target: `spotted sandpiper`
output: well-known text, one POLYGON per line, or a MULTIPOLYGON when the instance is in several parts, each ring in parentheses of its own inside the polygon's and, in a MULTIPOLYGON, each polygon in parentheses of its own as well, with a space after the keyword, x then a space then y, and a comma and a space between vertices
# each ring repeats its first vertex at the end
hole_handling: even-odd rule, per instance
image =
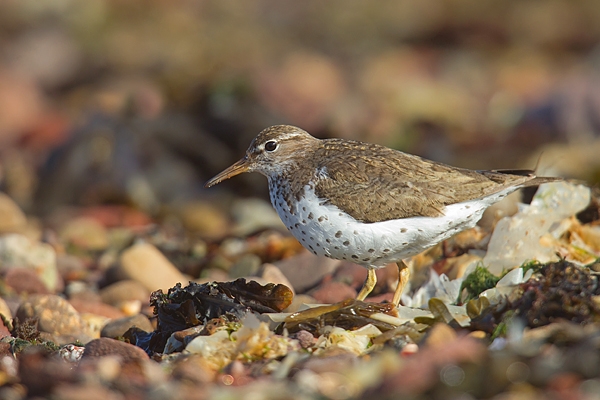
POLYGON ((486 208, 519 188, 554 181, 561 178, 536 177, 531 170, 503 170, 477 171, 454 167, 388 148, 380 145, 341 139, 317 139, 298 127, 286 125, 276 125, 263 130, 251 143, 243 158, 208 181, 205 186, 209 187, 243 172, 259 172, 267 177, 271 202, 284 224, 299 242, 316 255, 351 261, 368 269, 367 278, 356 299, 364 300, 376 284, 375 270, 393 262, 398 263, 399 279, 392 302, 397 306, 409 275, 404 259, 415 255, 461 231, 474 226, 486 208))

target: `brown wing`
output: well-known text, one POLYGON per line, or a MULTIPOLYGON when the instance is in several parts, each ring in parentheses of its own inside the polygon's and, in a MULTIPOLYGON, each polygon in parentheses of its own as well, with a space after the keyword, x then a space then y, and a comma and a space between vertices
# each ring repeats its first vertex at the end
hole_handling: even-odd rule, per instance
POLYGON ((321 172, 316 180, 315 190, 317 195, 335 205, 358 220, 365 222, 376 222, 392 218, 404 218, 414 216, 440 216, 446 205, 479 198, 502 190, 506 187, 523 184, 536 177, 527 171, 513 171, 509 174, 498 171, 475 171, 453 167, 437 163, 377 145, 354 142, 332 140, 321 149, 316 169, 321 172))

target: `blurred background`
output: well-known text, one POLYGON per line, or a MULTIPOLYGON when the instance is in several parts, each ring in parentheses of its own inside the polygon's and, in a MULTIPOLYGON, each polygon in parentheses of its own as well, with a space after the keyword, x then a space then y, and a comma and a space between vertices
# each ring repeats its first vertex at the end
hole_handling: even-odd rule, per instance
POLYGON ((504 1, 406 0, 367 2, 356 0, 317 1, 138 0, 4 0, 0 6, 0 188, 29 213, 41 216, 63 215, 65 207, 124 206, 133 211, 118 215, 132 223, 170 215, 168 209, 189 210, 188 220, 193 226, 195 213, 202 215, 195 228, 214 231, 221 222, 206 226, 207 211, 233 196, 268 198, 265 178, 248 174, 206 191, 202 186, 206 180, 241 157, 252 138, 264 127, 281 123, 297 125, 320 137, 340 137, 374 142, 454 165, 471 168, 534 168, 541 154, 541 171, 598 182, 600 173, 600 9, 597 0, 504 1))

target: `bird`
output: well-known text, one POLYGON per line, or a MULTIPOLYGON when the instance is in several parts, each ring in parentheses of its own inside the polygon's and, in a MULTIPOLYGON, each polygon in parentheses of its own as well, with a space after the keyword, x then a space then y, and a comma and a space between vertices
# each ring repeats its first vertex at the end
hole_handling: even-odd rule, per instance
POLYGON ((486 208, 520 188, 560 180, 554 177, 538 177, 533 170, 473 170, 451 166, 376 144, 336 138, 318 140, 303 129, 290 125, 275 125, 262 130, 252 141, 241 159, 206 182, 205 187, 210 187, 241 173, 257 172, 267 177, 271 203, 288 230, 306 248, 316 255, 353 262, 368 269, 367 277, 356 299, 364 301, 377 283, 375 270, 391 263, 398 264, 399 277, 392 301, 396 307, 400 304, 402 293, 410 277, 408 267, 404 261, 466 229, 474 227, 486 208))

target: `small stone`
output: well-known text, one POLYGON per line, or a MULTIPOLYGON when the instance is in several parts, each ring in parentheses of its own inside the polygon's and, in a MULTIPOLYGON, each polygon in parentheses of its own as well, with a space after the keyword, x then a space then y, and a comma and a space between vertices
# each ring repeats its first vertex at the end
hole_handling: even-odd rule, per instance
POLYGON ((38 295, 31 295, 27 300, 23 301, 17 311, 16 316, 22 321, 28 318, 38 318, 38 328, 40 332, 45 332, 52 335, 57 344, 66 344, 75 338, 85 343, 91 339, 91 333, 88 327, 79 314, 67 300, 55 295, 38 295))
POLYGON ((296 292, 301 293, 307 289, 313 287, 327 275, 332 273, 340 264, 340 260, 335 260, 324 257, 319 257, 314 255, 305 249, 297 255, 280 261, 275 262, 272 264, 279 268, 289 281, 296 292))
POLYGON ((90 274, 90 270, 83 259, 74 255, 66 254, 58 254, 57 257, 57 268, 61 277, 67 282, 78 281, 86 280, 87 276, 90 274))
POLYGON ((298 341, 300 345, 302 349, 307 349, 311 347, 315 344, 316 340, 313 335, 309 332, 305 330, 301 330, 289 336, 293 339, 299 340, 298 341))
POLYGON ((273 228, 283 230, 285 226, 271 205, 266 201, 259 199, 241 199, 235 201, 231 207, 231 212, 236 223, 232 233, 237 236, 243 237, 268 228, 273 228))
POLYGON ((444 323, 436 323, 428 332, 425 338, 424 342, 426 347, 431 348, 441 348, 447 344, 455 341, 457 337, 456 331, 448 325, 444 323))
POLYGON ((6 270, 17 267, 24 267, 29 268, 35 271, 51 293, 60 288, 61 282, 58 273, 56 261, 56 253, 52 246, 44 243, 33 241, 23 235, 15 234, 8 234, 0 237, 0 265, 2 270, 6 270))
POLYGON ((7 271, 4 279, 6 285, 13 289, 16 293, 20 294, 24 293, 29 294, 48 294, 49 290, 34 270, 27 268, 12 268, 7 271))
POLYGON ((331 304, 335 303, 351 298, 355 298, 357 294, 356 290, 346 284, 341 282, 332 281, 323 284, 318 288, 310 294, 320 303, 331 304))
POLYGON ((216 376, 216 372, 202 355, 192 354, 186 357, 180 357, 174 360, 173 370, 172 375, 174 379, 189 381, 197 385, 206 385, 213 382, 216 376))
POLYGON ((157 248, 150 244, 146 243, 140 243, 132 246, 123 252, 120 261, 120 268, 124 275, 143 284, 147 290, 154 291, 161 288, 165 293, 178 282, 184 284, 190 280, 178 270, 157 248))
POLYGON ((101 337, 105 337, 114 338, 122 337, 126 331, 132 327, 136 327, 147 332, 153 331, 153 327, 151 323, 145 315, 138 314, 133 316, 116 319, 109 322, 105 325, 101 332, 101 337))
POLYGON ((282 284, 286 286, 291 289, 295 295, 294 289, 291 283, 287 278, 281 271, 279 268, 272 264, 267 263, 262 266, 262 278, 269 283, 282 284))
POLYGON ((115 307, 120 307, 122 303, 132 301, 138 301, 144 304, 149 302, 150 292, 144 285, 137 281, 133 280, 123 280, 114 283, 101 289, 99 293, 102 301, 115 307))
POLYGON ((233 279, 241 277, 248 277, 253 276, 257 274, 260 268, 261 264, 261 259, 257 256, 253 254, 246 254, 241 257, 230 267, 229 272, 229 277, 233 279))
POLYGON ((205 325, 198 325, 180 331, 174 332, 168 339, 164 349, 164 354, 169 354, 181 351, 186 347, 188 343, 205 330, 205 325))
POLYGON ((69 221, 64 225, 60 231, 59 235, 63 243, 68 244, 88 250, 95 251, 103 250, 107 248, 109 244, 107 230, 102 224, 95 219, 87 217, 80 217, 69 221))
POLYGON ((116 308, 110 305, 103 303, 99 301, 91 301, 84 296, 78 295, 68 300, 74 308, 80 313, 88 313, 93 314, 111 319, 121 318, 124 317, 124 314, 116 308))
POLYGON ((0 192, 0 233, 22 233, 25 229, 27 225, 27 219, 25 215, 18 205, 7 195, 4 193, 0 192))
MULTIPOLYGON (((0 321, 0 339, 7 336, 10 336, 11 334, 7 326, 5 325, 3 320, 1 318, 0 321)), ((1 358, 1 354, 0 356, 1 358)))
POLYGON ((0 314, 1 314, 6 318, 9 320, 12 319, 12 313, 6 301, 1 297, 0 298, 0 314))
POLYGON ((207 202, 195 201, 184 205, 179 208, 179 214, 182 222, 185 228, 198 234, 203 237, 214 238, 222 237, 227 233, 229 224, 228 219, 225 215, 222 210, 207 202))
POLYGON ((148 359, 148 355, 139 347, 124 342, 109 338, 104 337, 90 341, 85 347, 85 350, 83 354, 82 359, 93 357, 99 357, 111 355, 122 357, 121 358, 123 362, 138 360, 144 360, 148 359))

